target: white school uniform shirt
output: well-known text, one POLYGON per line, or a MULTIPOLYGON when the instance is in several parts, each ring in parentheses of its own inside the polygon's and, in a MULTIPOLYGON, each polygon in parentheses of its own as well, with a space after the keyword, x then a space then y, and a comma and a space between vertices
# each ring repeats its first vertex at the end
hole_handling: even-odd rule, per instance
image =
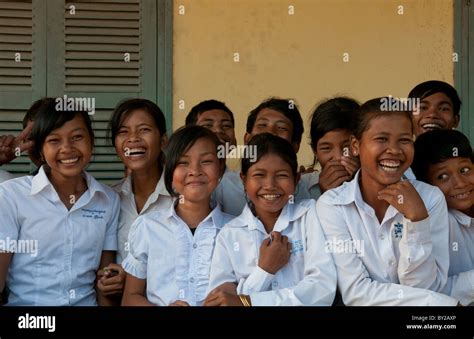
POLYGON ((177 215, 174 207, 164 210, 150 212, 137 218, 129 233, 130 252, 122 264, 126 272, 140 279, 146 279, 146 295, 149 302, 159 306, 167 306, 177 300, 182 300, 193 306, 200 306, 204 301, 208 287, 210 266, 215 244, 215 238, 224 224, 234 217, 222 212, 217 205, 208 216, 198 224, 193 237, 189 226, 177 215))
POLYGON ((474 303, 474 219, 464 213, 450 208, 449 213, 449 229, 450 265, 448 275, 448 280, 443 292, 459 300, 462 305, 466 306, 474 303))
POLYGON ((229 282, 237 284, 237 293, 249 295, 253 306, 330 306, 334 300, 337 281, 335 267, 331 255, 324 250, 325 241, 323 232, 319 225, 314 223, 316 216, 315 202, 312 198, 293 204, 286 204, 276 222, 273 229, 288 237, 292 245, 291 255, 288 263, 275 274, 270 274, 258 266, 259 249, 265 238, 269 237, 264 226, 258 218, 254 216, 247 204, 241 215, 233 220, 224 227, 218 237, 212 261, 210 277, 209 292, 224 283, 229 282))
POLYGON ((448 233, 448 223, 447 208, 444 196, 438 188, 415 180, 411 182, 421 197, 430 217, 415 223, 407 219, 390 204, 381 223, 377 219, 374 209, 363 200, 359 184, 360 169, 353 180, 324 193, 317 202, 318 220, 321 224, 326 236, 328 248, 333 255, 337 269, 339 290, 346 305, 457 305, 457 300, 440 293, 446 283, 449 264, 448 233))
POLYGON ((120 205, 118 196, 112 189, 99 183, 90 175, 84 172, 88 188, 69 210, 65 207, 42 167, 36 176, 25 176, 0 184, 0 239, 11 246, 7 251, 14 252, 10 265, 6 282, 9 292, 8 306, 97 306, 94 284, 101 257, 102 251, 117 251, 117 224, 120 205), (21 243, 30 245, 29 253, 19 253, 27 247, 21 243))
POLYGON ((120 195, 120 214, 118 224, 118 240, 117 263, 121 263, 125 259, 129 252, 128 237, 131 226, 138 217, 139 216, 152 211, 172 208, 173 200, 166 188, 164 182, 164 172, 163 172, 156 186, 155 190, 148 198, 140 213, 137 212, 135 197, 132 188, 132 181, 130 176, 113 185, 112 188, 120 195))
MULTIPOLYGON (((240 169, 237 171, 226 170, 221 181, 213 193, 212 198, 214 202, 219 204, 224 212, 235 216, 239 216, 247 203, 246 196, 241 178, 240 177, 240 169)), ((304 183, 299 182, 296 186, 296 190, 294 196, 294 202, 299 202, 305 199, 310 199, 313 197, 304 183)))
POLYGON ((14 178, 14 176, 8 172, 3 170, 0 170, 0 183, 2 183, 3 182, 14 178))

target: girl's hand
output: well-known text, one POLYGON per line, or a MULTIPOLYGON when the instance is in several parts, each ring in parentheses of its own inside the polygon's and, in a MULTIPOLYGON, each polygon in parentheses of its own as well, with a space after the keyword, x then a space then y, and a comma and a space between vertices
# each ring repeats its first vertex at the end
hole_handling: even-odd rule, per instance
POLYGON ((9 135, 0 136, 0 165, 9 163, 16 158, 18 153, 21 153, 26 150, 30 150, 33 146, 33 141, 27 140, 32 130, 33 126, 34 125, 30 124, 16 137, 9 135))
POLYGON ((103 269, 97 272, 97 288, 102 292, 104 296, 108 296, 113 295, 122 294, 124 289, 126 274, 121 265, 112 263, 103 269))
POLYGON ((239 296, 235 294, 216 289, 211 292, 207 297, 203 304, 203 306, 244 306, 241 301, 239 296))
POLYGON ((401 213, 408 219, 414 222, 426 219, 428 215, 425 205, 417 191, 409 181, 402 181, 388 186, 378 193, 378 199, 386 201, 401 213))
POLYGON ((343 156, 341 159, 341 163, 344 167, 351 177, 353 177, 355 173, 360 167, 360 161, 358 157, 347 156, 343 156))
POLYGON ((176 300, 176 301, 168 305, 171 307, 187 307, 191 306, 185 301, 181 300, 176 300))
MULTIPOLYGON (((340 161, 336 160, 329 160, 326 164, 322 169, 319 178, 319 186, 322 193, 330 189, 340 186, 343 182, 351 179, 352 175, 347 171, 345 166, 340 161)), ((352 163, 349 164, 353 167, 352 163)))
POLYGON ((262 243, 260 247, 260 252, 258 266, 262 269, 271 274, 274 274, 287 264, 290 258, 291 244, 288 240, 288 236, 282 236, 280 232, 271 232, 271 237, 265 239, 262 243), (273 240, 271 239, 273 236, 273 240))

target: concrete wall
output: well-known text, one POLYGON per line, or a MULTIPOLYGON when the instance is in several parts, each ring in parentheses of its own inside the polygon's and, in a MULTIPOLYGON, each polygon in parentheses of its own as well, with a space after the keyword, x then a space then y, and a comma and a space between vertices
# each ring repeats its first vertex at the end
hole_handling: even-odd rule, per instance
POLYGON ((309 165, 313 158, 309 143, 309 116, 316 103, 327 97, 338 95, 349 95, 361 101, 388 94, 405 98, 412 86, 429 79, 438 79, 453 83, 453 0, 447 0, 184 0, 174 0, 174 88, 173 129, 181 126, 189 109, 200 100, 212 98, 224 101, 236 115, 236 134, 238 143, 242 143, 247 113, 269 96, 293 97, 299 105, 305 124, 305 132, 299 154, 300 164, 309 165), (178 105, 180 100, 184 101, 184 109, 178 105), (239 53, 239 61, 235 62, 235 53, 239 53))

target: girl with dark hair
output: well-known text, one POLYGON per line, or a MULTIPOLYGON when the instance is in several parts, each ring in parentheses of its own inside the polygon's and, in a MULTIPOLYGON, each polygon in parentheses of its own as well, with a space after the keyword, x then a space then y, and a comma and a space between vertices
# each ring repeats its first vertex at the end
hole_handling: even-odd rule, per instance
POLYGON ((129 238, 130 252, 122 263, 127 275, 122 304, 134 306, 144 305, 177 306, 192 306, 201 305, 205 298, 209 280, 210 261, 214 250, 215 239, 222 226, 234 217, 221 212, 220 206, 211 207, 211 194, 217 186, 224 171, 225 159, 217 157, 220 141, 214 133, 202 126, 188 126, 178 130, 171 136, 166 151, 164 186, 175 199, 171 208, 152 211, 137 218, 130 231, 129 238))
POLYGON ((31 137, 34 142, 32 154, 43 162, 37 175, 14 179, 0 186, 0 238, 14 245, 10 248, 0 249, 0 292, 7 284, 8 305, 29 306, 77 306, 110 305, 113 301, 94 289, 96 275, 96 271, 106 266, 114 260, 117 247, 117 222, 120 205, 117 194, 110 188, 99 183, 85 171, 91 159, 94 137, 88 112, 78 111, 58 111, 54 101, 47 101, 38 109, 31 137), (14 246, 25 243, 30 246, 14 246))

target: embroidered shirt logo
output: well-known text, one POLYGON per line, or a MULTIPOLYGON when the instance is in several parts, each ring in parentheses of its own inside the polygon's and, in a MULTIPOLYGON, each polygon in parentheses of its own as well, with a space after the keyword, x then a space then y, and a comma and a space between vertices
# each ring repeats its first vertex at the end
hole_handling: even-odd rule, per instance
POLYGON ((399 239, 403 238, 402 237, 403 224, 402 224, 398 222, 394 224, 394 232, 395 238, 399 239))
POLYGON ((83 218, 98 219, 104 219, 104 214, 107 212, 104 210, 88 209, 82 208, 81 211, 83 212, 82 215, 83 218))
POLYGON ((299 252, 302 252, 304 248, 303 249, 303 245, 302 240, 297 240, 293 242, 292 243, 291 255, 292 254, 299 252))

